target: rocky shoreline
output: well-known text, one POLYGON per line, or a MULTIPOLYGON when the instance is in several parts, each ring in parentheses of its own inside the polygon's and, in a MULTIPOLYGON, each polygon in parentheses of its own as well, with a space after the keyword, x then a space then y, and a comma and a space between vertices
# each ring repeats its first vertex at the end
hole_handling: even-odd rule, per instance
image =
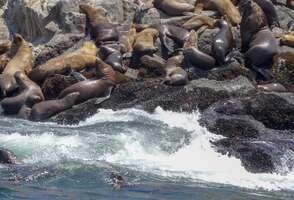
MULTIPOLYGON (((213 133, 221 135, 226 138, 211 144, 221 153, 239 158, 246 169, 254 173, 286 173, 294 167, 294 78, 294 49, 286 46, 279 46, 279 55, 275 57, 273 66, 271 70, 273 76, 271 80, 263 81, 256 79, 256 74, 237 61, 222 67, 195 73, 189 73, 190 82, 184 86, 173 86, 162 84, 161 78, 147 78, 143 80, 128 80, 117 85, 113 91, 111 97, 98 105, 96 98, 86 101, 56 115, 48 120, 62 124, 76 124, 97 113, 98 109, 111 109, 116 110, 128 108, 135 108, 144 110, 152 113, 156 107, 160 106, 164 109, 179 112, 192 112, 198 109, 201 113, 200 123, 213 133), (257 85, 276 83, 282 84, 285 88, 285 92, 273 92, 257 85), (278 63, 284 62, 282 69, 278 63)), ((65 52, 70 52, 80 47, 82 43, 88 39, 85 15, 80 13, 78 9, 78 3, 86 3, 78 0, 71 1, 51 0, 37 2, 12 0, 6 1, 0 1, 2 17, 0 21, 0 40, 10 39, 11 33, 20 33, 32 44, 36 67, 65 52)), ((116 23, 129 25, 135 14, 135 2, 131 0, 93 1, 86 2, 94 6, 102 5, 108 11, 110 19, 116 23)), ((74 77, 66 75, 56 74, 46 79, 42 86, 42 90, 46 99, 54 99, 67 87, 78 82, 74 77)), ((180 24, 190 16, 170 17, 157 8, 150 8, 142 17, 142 23, 151 24, 162 23, 180 24)), ((288 29, 288 24, 294 20, 294 10, 288 7, 285 0, 273 1, 279 18, 280 29, 284 30, 288 29)), ((206 29, 200 32, 198 40, 199 49, 206 52, 210 52, 211 39, 218 29, 206 29)), ((188 3, 195 4, 195 0, 190 0, 188 3)), ((157 54, 161 56, 160 50, 157 54)), ((123 34, 124 30, 119 33, 123 34)))

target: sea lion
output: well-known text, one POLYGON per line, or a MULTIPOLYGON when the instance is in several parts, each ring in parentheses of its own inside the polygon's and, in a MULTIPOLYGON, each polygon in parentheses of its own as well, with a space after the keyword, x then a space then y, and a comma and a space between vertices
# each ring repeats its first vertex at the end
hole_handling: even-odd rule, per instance
POLYGON ((7 150, 1 149, 0 150, 0 163, 3 164, 16 164, 16 156, 11 152, 7 150))
POLYGON ((14 76, 17 84, 19 85, 20 92, 17 96, 4 98, 1 102, 1 105, 5 113, 10 114, 18 114, 22 116, 24 115, 24 113, 20 113, 20 111, 24 111, 26 110, 21 108, 26 107, 31 107, 36 103, 40 102, 44 100, 44 97, 41 88, 27 77, 24 72, 23 72, 17 71, 14 76))
POLYGON ((287 7, 288 7, 292 9, 294 9, 294 0, 287 0, 287 7))
POLYGON ((12 42, 8 40, 3 42, 0 45, 0 72, 1 74, 10 60, 9 51, 11 48, 12 42))
POLYGON ((183 53, 185 58, 185 62, 186 62, 188 67, 192 67, 199 68, 203 70, 209 70, 215 67, 216 63, 215 59, 211 56, 207 54, 206 54, 198 49, 198 44, 197 39, 198 41, 198 36, 196 32, 193 29, 190 34, 189 41, 184 48, 184 49, 183 53))
POLYGON ((188 76, 187 72, 180 66, 182 65, 184 60, 184 56, 182 52, 178 52, 178 54, 168 59, 165 67, 166 75, 166 76, 163 82, 164 83, 168 85, 172 85, 176 86, 185 85, 188 83, 188 76))
POLYGON ((100 6, 96 7, 89 5, 83 4, 79 4, 80 12, 85 14, 86 15, 90 25, 91 25, 91 33, 92 37, 96 39, 96 43, 99 44, 102 42, 109 41, 117 41, 119 38, 119 34, 117 28, 117 26, 112 23, 110 23, 106 16, 107 14, 107 10, 100 6))
POLYGON ((183 24, 182 27, 189 30, 193 29, 197 31, 197 30, 203 26, 207 26, 209 28, 213 28, 215 23, 215 19, 212 18, 207 16, 201 15, 196 15, 198 16, 194 16, 183 24))
POLYGON ((52 59, 51 59, 45 63, 33 69, 29 75, 31 79, 38 83, 42 83, 46 78, 47 77, 54 74, 63 74, 71 69, 77 71, 79 71, 87 67, 92 67, 96 66, 96 58, 98 51, 98 49, 94 43, 90 41, 86 41, 81 48, 77 50, 70 53, 66 53, 52 59))
POLYGON ((269 26, 272 27, 274 26, 279 27, 279 21, 278 17, 277 12, 274 5, 271 0, 255 0, 253 1, 259 5, 259 6, 264 12, 266 16, 269 26))
POLYGON ((252 39, 253 35, 254 35, 260 30, 268 26, 267 18, 266 17, 262 9, 254 2, 250 0, 242 0, 241 3, 241 10, 243 10, 243 12, 242 19, 240 24, 241 42, 241 50, 242 52, 246 52, 248 50, 250 42, 252 39))
POLYGON ((241 16, 239 11, 235 5, 233 4, 231 0, 198 0, 196 6, 197 7, 196 11, 201 13, 202 9, 211 10, 218 10, 223 16, 227 16, 230 21, 233 25, 237 25, 240 24, 241 20, 241 16))
POLYGON ((171 16, 176 16, 183 15, 183 13, 188 12, 193 12, 194 8, 195 7, 184 0, 154 0, 154 7, 161 10, 167 14, 171 16))
POLYGON ((138 33, 137 33, 133 48, 135 53, 142 54, 149 53, 153 53, 159 50, 158 49, 154 44, 156 39, 159 35, 159 33, 156 29, 152 28, 147 28, 142 31, 138 33))
POLYGON ((232 50, 233 44, 233 36, 230 25, 224 20, 217 20, 215 26, 221 29, 219 31, 213 39, 212 46, 212 51, 214 55, 216 62, 217 65, 224 65, 226 61, 226 55, 232 50))
POLYGON ((280 40, 280 42, 283 46, 284 45, 294 48, 294 31, 291 32, 282 36, 280 40))
POLYGON ((16 53, 13 58, 9 61, 0 77, 0 86, 2 93, 4 97, 16 90, 18 86, 15 79, 14 74, 19 71, 24 73, 27 74, 31 71, 33 64, 33 57, 32 50, 29 45, 20 34, 15 34, 14 37, 13 43, 16 45, 17 49, 16 53))
POLYGON ((268 92, 287 92, 287 90, 282 84, 278 83, 268 83, 270 84, 258 85, 258 89, 268 92))
POLYGON ((136 33, 136 28, 133 27, 131 28, 130 29, 126 35, 123 35, 121 36, 119 41, 122 47, 121 51, 123 52, 121 53, 128 53, 133 51, 133 47, 136 37, 137 31, 136 33))
POLYGON ((122 62, 123 58, 120 49, 121 51, 121 46, 115 45, 104 45, 100 46, 100 52, 99 52, 101 57, 104 61, 106 63, 113 67, 113 69, 122 73, 123 73, 126 71, 125 67, 124 67, 122 62))
POLYGON ((94 98, 98 98, 102 97, 107 96, 111 93, 112 88, 116 85, 117 81, 116 78, 116 74, 112 67, 101 60, 97 58, 98 68, 104 76, 103 78, 96 80, 87 80, 79 82, 68 87, 61 92, 58 98, 62 98, 73 92, 79 92, 80 95, 78 97, 76 101, 76 103, 81 103, 89 99, 94 98))
POLYGON ((267 72, 266 74, 263 69, 265 69, 272 65, 271 64, 273 60, 273 58, 278 52, 278 43, 276 39, 274 37, 271 31, 268 28, 261 30, 256 34, 253 36, 252 40, 249 45, 249 50, 245 53, 244 58, 248 61, 251 68, 259 74, 263 76, 261 77, 265 79, 270 79, 270 78, 267 72))
MULTIPOLYGON (((165 67, 166 63, 166 60, 154 54, 155 55, 145 55, 140 58, 140 61, 147 70, 153 74, 158 75, 156 76, 161 76, 166 75, 165 67)), ((148 74, 150 74, 149 72, 148 74)))
POLYGON ((75 103, 79 96, 79 93, 77 92, 73 92, 75 93, 71 93, 60 99, 54 100, 50 100, 41 102, 36 104, 32 107, 30 116, 30 120, 35 121, 40 121, 45 120, 65 110, 70 109, 73 105, 74 107, 75 103))

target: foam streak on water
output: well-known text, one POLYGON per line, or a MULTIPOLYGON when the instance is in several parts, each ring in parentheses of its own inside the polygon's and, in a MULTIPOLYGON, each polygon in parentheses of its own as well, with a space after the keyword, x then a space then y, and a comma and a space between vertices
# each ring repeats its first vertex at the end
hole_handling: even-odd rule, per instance
POLYGON ((103 161, 119 166, 123 166, 130 169, 155 174, 164 177, 170 178, 175 181, 180 177, 193 182, 209 182, 232 185, 254 189, 261 188, 271 190, 281 190, 279 189, 292 190, 294 187, 294 172, 285 176, 272 174, 253 174, 246 171, 238 159, 219 154, 212 147, 210 141, 219 139, 221 137, 210 133, 197 122, 199 117, 198 113, 179 113, 164 111, 158 107, 153 115, 136 109, 128 109, 119 111, 105 110, 100 110, 99 113, 77 126, 71 126, 67 127, 48 124, 42 124, 51 127, 52 132, 47 131, 39 134, 28 134, 29 130, 21 133, 13 133, 7 134, 4 129, 0 135, 0 145, 13 151, 20 157, 22 162, 29 164, 49 164, 56 163, 67 160, 72 161, 95 165, 103 161), (65 133, 59 135, 55 132, 60 129, 65 133))

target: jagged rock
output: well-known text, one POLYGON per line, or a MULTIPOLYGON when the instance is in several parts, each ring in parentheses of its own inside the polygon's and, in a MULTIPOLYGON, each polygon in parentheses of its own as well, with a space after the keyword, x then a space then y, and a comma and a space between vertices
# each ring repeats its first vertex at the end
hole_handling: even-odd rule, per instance
POLYGON ((110 99, 104 102, 100 105, 94 105, 95 100, 91 100, 86 103, 76 106, 72 109, 61 113, 52 119, 54 121, 60 123, 75 124, 95 113, 98 108, 112 109, 116 110, 119 109, 136 107, 150 112, 154 111, 155 107, 161 106, 163 109, 175 111, 185 111, 190 112, 198 109, 203 110, 215 102, 233 97, 245 96, 251 93, 254 93, 256 89, 248 79, 244 77, 239 77, 235 79, 227 81, 218 81, 205 79, 201 79, 192 81, 185 87, 176 87, 160 84, 160 80, 151 80, 143 82, 131 82, 120 85, 115 89, 110 99))
POLYGON ((66 76, 57 74, 53 76, 46 79, 42 86, 42 90, 44 95, 47 100, 53 99, 57 98, 61 91, 70 86, 78 82, 76 79, 70 76, 66 76))

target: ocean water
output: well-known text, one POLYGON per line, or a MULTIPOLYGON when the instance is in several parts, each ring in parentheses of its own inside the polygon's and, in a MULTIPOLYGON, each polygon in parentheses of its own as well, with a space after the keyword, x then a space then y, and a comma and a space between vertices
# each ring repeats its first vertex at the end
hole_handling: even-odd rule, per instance
POLYGON ((192 113, 178 113, 165 111, 158 107, 153 115, 136 109, 128 109, 119 111, 105 110, 100 110, 97 114, 76 126, 64 126, 51 123, 39 123, 0 116, 0 147, 8 149, 15 153, 19 163, 15 166, 0 166, 0 199, 105 199, 109 200, 120 199, 139 200, 143 199, 174 200, 241 200, 294 199, 294 171, 286 175, 272 174, 253 174, 246 171, 239 160, 216 152, 210 142, 222 138, 211 133, 197 123, 200 115, 196 112, 192 113), (124 179, 124 183, 120 184, 110 177, 113 173, 121 175, 124 179))

